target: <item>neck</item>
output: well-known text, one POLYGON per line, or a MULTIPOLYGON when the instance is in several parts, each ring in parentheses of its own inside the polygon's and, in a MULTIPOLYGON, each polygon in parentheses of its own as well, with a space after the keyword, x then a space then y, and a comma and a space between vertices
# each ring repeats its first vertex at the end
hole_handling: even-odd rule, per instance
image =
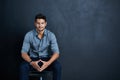
POLYGON ((44 30, 40 31, 37 31, 38 35, 39 38, 42 39, 44 31, 44 30))
POLYGON ((44 31, 45 30, 39 31, 37 30, 38 35, 43 35, 44 31))

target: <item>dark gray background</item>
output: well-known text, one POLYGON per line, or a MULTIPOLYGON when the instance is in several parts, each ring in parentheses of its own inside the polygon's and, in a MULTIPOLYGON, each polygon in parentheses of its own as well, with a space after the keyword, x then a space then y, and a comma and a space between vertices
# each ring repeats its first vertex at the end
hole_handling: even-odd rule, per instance
POLYGON ((120 26, 120 1, 118 0, 1 0, 0 3, 0 58, 0 75, 3 76, 4 80, 6 79, 10 79, 19 80, 19 65, 21 61, 20 52, 20 51, 22 44, 23 38, 26 32, 34 28, 34 17, 37 13, 41 12, 47 16, 48 24, 47 29, 49 29, 55 33, 57 37, 60 50, 61 54, 60 61, 62 65, 62 80, 120 80, 120 30, 119 32, 120 26))

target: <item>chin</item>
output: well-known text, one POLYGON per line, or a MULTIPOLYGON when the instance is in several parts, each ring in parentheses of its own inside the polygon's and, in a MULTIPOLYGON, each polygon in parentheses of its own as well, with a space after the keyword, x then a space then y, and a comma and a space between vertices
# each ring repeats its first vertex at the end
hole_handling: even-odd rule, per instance
POLYGON ((43 31, 45 29, 39 29, 39 31, 43 31))

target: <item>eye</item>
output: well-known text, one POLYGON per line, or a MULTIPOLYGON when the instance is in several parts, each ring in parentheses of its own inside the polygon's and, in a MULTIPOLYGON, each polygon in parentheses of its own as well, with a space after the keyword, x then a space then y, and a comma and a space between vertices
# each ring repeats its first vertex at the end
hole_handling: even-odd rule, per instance
POLYGON ((43 24, 45 23, 40 23, 43 24))

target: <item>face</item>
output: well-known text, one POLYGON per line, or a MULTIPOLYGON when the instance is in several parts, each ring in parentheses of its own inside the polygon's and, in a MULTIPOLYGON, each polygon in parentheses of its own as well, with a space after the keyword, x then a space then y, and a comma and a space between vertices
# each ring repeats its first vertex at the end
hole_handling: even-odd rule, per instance
POLYGON ((35 26, 38 32, 39 31, 40 32, 44 30, 47 24, 47 22, 43 19, 36 19, 35 22, 35 26))

